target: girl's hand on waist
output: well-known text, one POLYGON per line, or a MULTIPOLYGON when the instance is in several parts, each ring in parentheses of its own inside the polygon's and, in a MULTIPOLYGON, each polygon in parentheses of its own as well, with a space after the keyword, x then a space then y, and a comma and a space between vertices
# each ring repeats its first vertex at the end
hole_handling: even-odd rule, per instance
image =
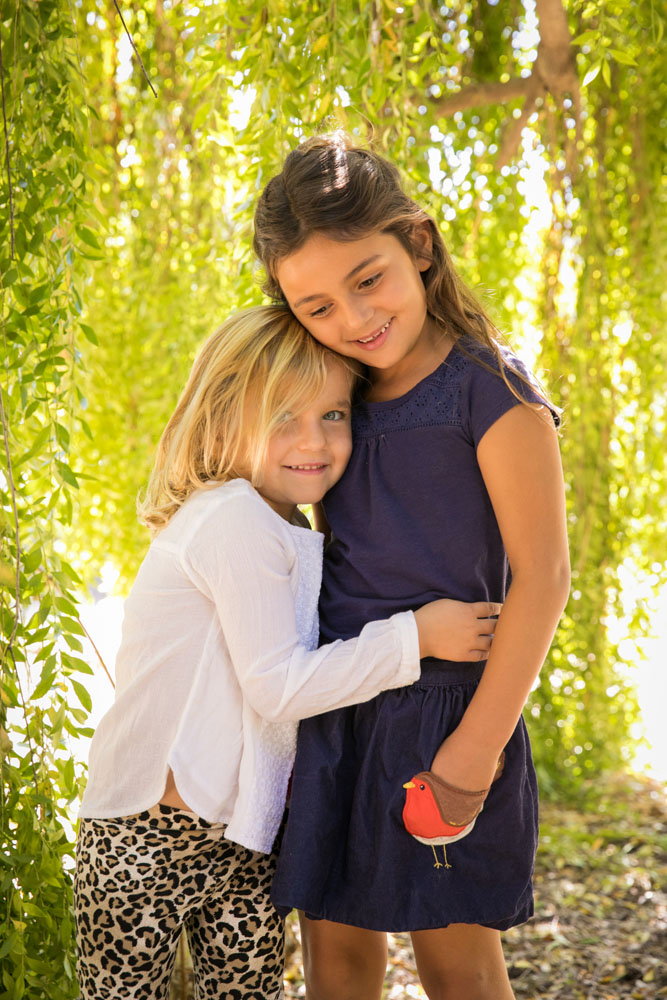
POLYGON ((501 604, 486 601, 469 603, 448 599, 442 599, 423 606, 414 613, 419 633, 420 657, 432 657, 459 662, 475 662, 488 659, 496 623, 496 617, 502 609, 501 604))

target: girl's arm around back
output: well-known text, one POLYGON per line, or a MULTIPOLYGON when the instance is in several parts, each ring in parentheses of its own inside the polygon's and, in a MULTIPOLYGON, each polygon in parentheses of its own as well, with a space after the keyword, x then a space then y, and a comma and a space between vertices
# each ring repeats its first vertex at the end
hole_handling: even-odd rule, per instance
POLYGON ((431 768, 451 783, 471 790, 489 787, 500 754, 512 734, 550 646, 557 625, 568 598, 570 580, 563 479, 557 437, 549 411, 545 408, 537 413, 523 405, 515 405, 491 426, 478 445, 477 458, 495 513, 512 572, 512 581, 495 631, 495 635, 482 680, 458 728, 442 743, 431 768))
POLYGON ((300 528, 306 537, 298 555, 287 525, 250 489, 215 507, 195 536, 184 546, 184 566, 195 586, 214 604, 216 614, 207 643, 223 659, 213 669, 234 669, 244 695, 257 713, 272 721, 293 721, 336 708, 369 700, 383 690, 410 684, 419 677, 419 634, 413 613, 407 612, 367 625, 358 638, 308 650, 300 639, 296 613, 297 565, 304 593, 300 598, 314 616, 319 592, 321 568, 321 538, 300 528))

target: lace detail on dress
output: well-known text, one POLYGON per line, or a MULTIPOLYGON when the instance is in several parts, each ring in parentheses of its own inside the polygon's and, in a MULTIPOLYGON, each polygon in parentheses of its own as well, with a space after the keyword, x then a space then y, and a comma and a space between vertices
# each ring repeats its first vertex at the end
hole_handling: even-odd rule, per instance
POLYGON ((353 435, 356 439, 372 437, 390 431, 399 431, 446 424, 460 425, 461 421, 461 390, 463 377, 473 362, 454 347, 447 358, 436 370, 399 399, 384 402, 360 404, 353 412, 353 435))

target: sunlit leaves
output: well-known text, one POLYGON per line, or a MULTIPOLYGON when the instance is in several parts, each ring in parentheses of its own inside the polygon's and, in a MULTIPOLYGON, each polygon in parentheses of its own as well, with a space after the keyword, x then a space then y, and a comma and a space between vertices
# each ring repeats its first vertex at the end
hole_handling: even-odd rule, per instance
MULTIPOLYGON (((583 100, 540 96, 515 155, 501 171, 496 164, 508 124, 521 112, 521 99, 441 114, 437 101, 475 83, 504 82, 532 71, 538 36, 530 5, 463 2, 450 5, 275 0, 271 2, 178 4, 150 0, 123 10, 158 96, 149 89, 111 4, 24 0, 1 23, 14 194, 16 253, 1 248, 2 376, 15 494, 0 474, 0 621, 4 642, 14 633, 13 656, 4 657, 0 731, 6 816, 15 817, 4 833, 12 860, 9 910, 2 912, 4 990, 54 998, 72 995, 71 960, 61 961, 42 995, 43 964, 71 951, 68 883, 48 867, 72 856, 58 824, 83 782, 67 742, 87 730, 88 672, 74 594, 112 560, 128 586, 148 542, 135 517, 135 498, 149 472, 155 444, 202 339, 234 309, 262 299, 250 246, 253 207, 260 189, 302 136, 340 125, 369 138, 400 166, 410 191, 440 224, 461 273, 474 286, 514 345, 528 348, 566 415, 562 440, 574 569, 573 596, 529 712, 543 788, 554 792, 623 762, 636 713, 626 644, 610 637, 608 626, 621 603, 620 566, 655 587, 665 573, 665 483, 664 188, 665 87, 657 52, 664 29, 659 5, 577 0, 567 6, 583 100), (17 860, 45 843, 44 864, 17 860), (14 499, 19 518, 20 558, 15 543, 14 499), (15 614, 17 562, 21 619, 15 614)), ((623 611, 635 633, 648 628, 640 606, 623 611)), ((4 173, 0 217, 8 232, 9 206, 4 173)))
MULTIPOLYGON (((80 408, 74 388, 82 373, 82 356, 78 348, 84 272, 77 248, 98 252, 100 246, 92 226, 89 134, 71 10, 55 2, 37 3, 25 0, 1 26, 10 166, 14 183, 13 213, 16 238, 13 260, 7 240, 0 251, 1 388, 7 428, 0 464, 0 563, 3 569, 0 601, 1 701, 0 711, 2 790, 0 825, 4 864, 0 936, 3 942, 2 988, 6 997, 62 998, 75 996, 71 902, 72 843, 65 833, 66 805, 75 795, 78 772, 64 741, 65 732, 77 737, 86 713, 76 720, 68 709, 68 691, 63 679, 78 668, 64 659, 70 643, 78 643, 76 603, 70 592, 79 579, 56 549, 59 534, 71 523, 71 491, 78 487, 71 437, 79 430, 80 408)), ((9 231, 10 215, 5 158, 0 205, 3 232, 9 231)))

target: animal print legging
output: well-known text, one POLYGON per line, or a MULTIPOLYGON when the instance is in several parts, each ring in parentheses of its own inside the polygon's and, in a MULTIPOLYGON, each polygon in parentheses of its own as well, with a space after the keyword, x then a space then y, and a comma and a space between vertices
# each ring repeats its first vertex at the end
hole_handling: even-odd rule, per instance
POLYGON ((195 975, 196 1000, 278 1000, 283 997, 284 925, 270 902, 269 893, 276 857, 252 852, 225 839, 223 824, 211 824, 187 812, 159 804, 142 813, 116 819, 81 819, 74 890, 78 951, 78 974, 82 1000, 167 1000, 178 940, 183 927, 187 934, 195 975))

